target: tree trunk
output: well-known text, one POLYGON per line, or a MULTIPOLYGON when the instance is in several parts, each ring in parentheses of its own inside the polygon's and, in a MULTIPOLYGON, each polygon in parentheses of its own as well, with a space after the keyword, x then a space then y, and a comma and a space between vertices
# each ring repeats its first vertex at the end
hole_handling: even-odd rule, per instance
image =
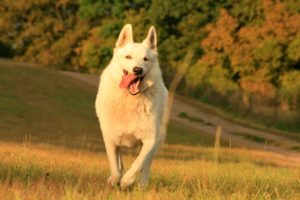
POLYGON ((166 114, 164 115, 163 124, 164 122, 163 126, 167 129, 170 119, 171 112, 173 104, 176 91, 176 90, 178 86, 185 74, 187 70, 191 63, 193 55, 193 51, 191 50, 189 50, 186 55, 183 61, 179 63, 177 68, 177 72, 171 82, 169 87, 168 106, 166 110, 166 114))
POLYGON ((278 96, 278 92, 276 89, 276 92, 274 100, 274 114, 273 118, 274 122, 277 122, 278 118, 278 103, 279 105, 278 100, 279 94, 278 96))
POLYGON ((292 100, 292 110, 295 111, 297 110, 298 97, 297 94, 294 94, 292 100))
POLYGON ((243 91, 242 94, 242 98, 243 104, 246 109, 249 113, 251 113, 253 108, 252 109, 253 105, 253 98, 251 93, 250 95, 243 91))
POLYGON ((242 98, 243 104, 248 110, 249 106, 249 96, 244 92, 242 92, 242 98))
POLYGON ((249 110, 248 108, 249 113, 252 113, 253 109, 253 96, 251 93, 249 96, 249 110))

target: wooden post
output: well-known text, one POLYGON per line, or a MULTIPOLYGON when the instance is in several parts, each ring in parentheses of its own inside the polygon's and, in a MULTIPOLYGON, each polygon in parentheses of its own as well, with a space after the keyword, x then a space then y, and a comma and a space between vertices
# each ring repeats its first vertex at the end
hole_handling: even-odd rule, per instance
POLYGON ((218 126, 216 130, 215 140, 214 149, 214 160, 215 162, 219 162, 220 141, 221 140, 222 128, 221 126, 218 126))

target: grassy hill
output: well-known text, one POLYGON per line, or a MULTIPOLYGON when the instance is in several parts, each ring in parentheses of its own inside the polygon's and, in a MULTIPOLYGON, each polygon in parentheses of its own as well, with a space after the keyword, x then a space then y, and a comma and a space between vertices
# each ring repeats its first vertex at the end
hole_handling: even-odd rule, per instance
MULTIPOLYGON (((120 191, 106 187, 106 180, 109 175, 108 164, 94 108, 96 89, 53 70, 0 62, 0 199, 300 199, 300 168, 294 161, 279 155, 265 152, 251 151, 236 149, 212 149, 213 139, 202 135, 192 129, 188 129, 179 124, 171 123, 166 145, 161 148, 153 164, 149 188, 144 191, 136 187, 129 191, 120 191)), ((129 167, 136 153, 131 151, 126 154, 125 161, 125 167, 129 167)))
MULTIPOLYGON (((103 150, 102 138, 95 112, 94 104, 96 96, 97 88, 93 87, 53 70, 26 65, 26 67, 9 62, 0 61, 0 139, 7 141, 12 141, 21 142, 24 140, 32 142, 54 144, 68 147, 83 148, 91 150, 103 150)), ((184 128, 175 124, 171 124, 170 131, 168 138, 168 143, 173 144, 212 145, 214 139, 200 135, 194 130, 184 128), (184 137, 187 133, 189 137, 184 137)))
POLYGON ((5 140, 16 141, 29 140, 32 142, 40 142, 72 146, 79 146, 80 142, 91 145, 94 148, 99 148, 100 138, 99 129, 95 113, 93 104, 96 92, 96 88, 89 87, 78 81, 67 78, 56 71, 41 68, 31 67, 19 67, 0 65, 0 114, 1 118, 0 123, 0 137, 5 140))

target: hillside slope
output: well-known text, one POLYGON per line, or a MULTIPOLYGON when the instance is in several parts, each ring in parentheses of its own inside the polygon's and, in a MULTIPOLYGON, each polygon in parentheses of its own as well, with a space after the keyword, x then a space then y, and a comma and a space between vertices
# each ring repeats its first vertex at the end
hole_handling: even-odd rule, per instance
MULTIPOLYGON (((94 108, 94 103, 100 76, 81 74, 70 72, 60 72, 39 67, 32 65, 5 60, 0 60, 0 114, 2 119, 0 121, 0 136, 2 140, 17 141, 29 140, 32 142, 39 142, 91 149, 96 150, 103 150, 102 138, 100 134, 99 127, 94 108)), ((182 97, 176 97, 173 108, 171 124, 167 140, 167 143, 174 144, 203 145, 212 146, 213 143, 216 126, 220 125, 223 129, 222 135, 223 141, 222 145, 248 148, 271 151, 285 154, 299 159, 299 154, 300 144, 299 139, 292 137, 287 137, 283 134, 276 134, 276 131, 268 130, 259 130, 227 119, 198 102, 182 97)))
MULTIPOLYGON (((40 143, 52 144, 61 146, 93 150, 104 150, 101 133, 95 111, 94 104, 96 96, 97 88, 78 80, 60 73, 59 71, 22 63, 0 60, 0 140, 5 141, 40 143)), ((197 146, 213 146, 213 138, 200 134, 199 135, 197 130, 171 123, 167 140, 171 144, 183 144, 197 146)))
POLYGON ((99 132, 99 128, 92 102, 94 101, 96 88, 90 87, 78 80, 67 78, 53 70, 33 67, 14 66, 2 65, 0 67, 0 114, 1 118, 0 123, 0 136, 1 140, 17 141, 28 140, 32 142, 39 142, 78 147, 83 143, 92 147, 98 149, 101 139, 99 132))
MULTIPOLYGON (((225 116, 220 114, 207 106, 193 100, 178 96, 175 99, 171 117, 171 120, 175 123, 196 130, 203 135, 209 136, 213 138, 216 131, 217 126, 221 126, 223 128, 222 137, 225 141, 231 145, 246 148, 261 150, 266 151, 266 150, 284 154, 300 160, 300 138, 296 135, 292 135, 274 130, 268 129, 253 128, 245 123, 238 122, 234 119, 229 119, 225 116)), ((61 73, 85 82, 97 88, 99 81, 99 76, 82 74, 79 73, 62 71, 61 73)))

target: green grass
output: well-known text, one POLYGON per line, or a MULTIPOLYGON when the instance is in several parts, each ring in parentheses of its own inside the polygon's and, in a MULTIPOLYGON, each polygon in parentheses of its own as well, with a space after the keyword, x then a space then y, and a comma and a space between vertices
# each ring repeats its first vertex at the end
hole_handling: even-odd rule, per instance
MULTIPOLYGON (((61 74, 54 70, 32 67, 6 66, 0 63, 0 114, 1 118, 0 123, 0 136, 2 140, 22 142, 24 140, 32 142, 45 143, 77 148, 86 148, 92 150, 103 150, 103 144, 98 121, 96 117, 94 105, 97 89, 84 83, 61 74)), ((187 128, 183 128, 178 125, 171 123, 167 142, 174 144, 178 143, 192 145, 213 145, 211 137, 202 137, 200 133, 194 134, 196 132, 187 128)))
MULTIPOLYGON (((168 129, 167 137, 166 140, 168 144, 180 144, 196 146, 213 146, 214 144, 214 138, 210 135, 206 135, 202 133, 195 129, 188 128, 184 126, 181 124, 177 124, 171 121, 171 123, 168 129)), ((227 142, 222 142, 225 144, 227 142)))
MULTIPOLYGON (((0 139, 0 199, 126 199, 300 199, 300 168, 294 161, 272 153, 233 149, 212 149, 214 142, 212 137, 181 125, 177 123, 171 122, 168 132, 166 145, 161 148, 154 160, 148 190, 143 190, 136 186, 130 192, 107 188, 106 181, 109 175, 109 168, 94 108, 96 89, 81 82, 70 78, 53 70, 32 67, 8 66, 0 63, 0 139)), ((137 150, 125 153, 125 167, 130 167, 137 150)), ((189 115, 183 118, 199 123, 206 123, 189 115)))
POLYGON ((293 150, 297 150, 296 151, 300 152, 300 146, 294 146, 289 149, 293 150))
POLYGON ((202 123, 202 124, 210 126, 211 126, 215 125, 209 122, 207 122, 200 118, 191 116, 189 115, 185 112, 182 112, 178 114, 178 117, 185 118, 183 119, 188 119, 189 121, 202 123))
POLYGON ((199 102, 203 108, 222 117, 237 123, 260 129, 268 129, 277 130, 277 132, 283 132, 283 134, 298 138, 300 137, 300 125, 299 121, 300 119, 299 110, 293 111, 282 111, 278 107, 278 115, 276 120, 274 117, 274 108, 269 105, 253 105, 253 109, 256 110, 250 113, 248 110, 244 110, 238 107, 238 105, 233 106, 228 103, 229 102, 223 101, 218 100, 213 102, 210 98, 204 97, 199 98, 195 98, 194 100, 199 102))
POLYGON ((99 148, 99 143, 101 138, 94 108, 94 101, 96 92, 96 88, 90 87, 76 80, 71 79, 52 70, 30 67, 7 67, 2 65, 0 68, 0 114, 1 118, 0 123, 0 136, 2 140, 17 141, 21 141, 25 138, 30 138, 31 142, 42 142, 54 144, 63 144, 77 147, 83 142, 93 148, 99 148))
POLYGON ((259 143, 265 143, 266 141, 266 139, 262 137, 251 135, 243 133, 232 133, 235 135, 241 136, 246 139, 252 141, 259 143))

